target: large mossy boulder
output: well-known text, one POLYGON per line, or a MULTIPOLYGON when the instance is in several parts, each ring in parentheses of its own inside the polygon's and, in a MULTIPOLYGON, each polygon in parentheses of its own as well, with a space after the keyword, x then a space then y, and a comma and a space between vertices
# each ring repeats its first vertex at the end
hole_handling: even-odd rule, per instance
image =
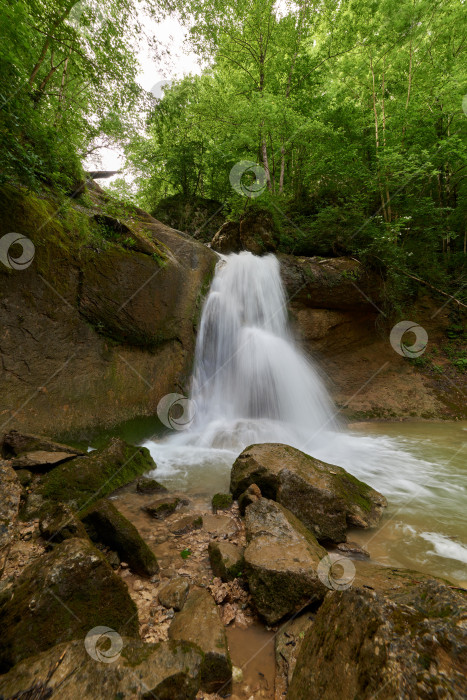
POLYGON ((142 576, 151 576, 159 571, 159 567, 156 556, 141 536, 135 526, 126 518, 117 509, 109 500, 101 499, 87 510, 82 516, 82 520, 92 540, 100 542, 117 552, 121 560, 127 562, 133 571, 142 576))
POLYGON ((66 700, 126 699, 141 700, 194 700, 200 687, 200 674, 203 656, 201 651, 193 645, 171 641, 148 645, 140 641, 125 638, 121 640, 123 648, 112 658, 111 662, 103 663, 89 655, 81 639, 57 645, 51 649, 19 663, 5 675, 0 677, 0 697, 43 698, 54 697, 66 700))
POLYGON ((60 465, 44 476, 39 492, 45 500, 58 501, 68 503, 78 510, 88 506, 97 500, 126 484, 148 471, 155 469, 155 465, 147 448, 133 446, 118 438, 112 438, 105 448, 91 452, 88 456, 81 457, 60 465))
POLYGON ((225 630, 216 605, 210 593, 205 589, 199 589, 193 588, 189 593, 182 610, 175 617, 169 629, 169 638, 197 645, 202 650, 204 657, 201 673, 201 686, 208 693, 218 693, 223 696, 229 695, 231 689, 232 667, 228 649, 225 630))
POLYGON ((364 528, 373 526, 378 522, 387 503, 386 499, 381 494, 340 467, 323 462, 287 445, 271 443, 253 445, 245 449, 234 463, 231 474, 231 490, 235 498, 239 497, 250 484, 257 484, 264 496, 275 500, 288 509, 311 530, 319 541, 339 543, 345 541, 347 528, 351 526, 364 528))
POLYGON ((270 625, 275 624, 285 617, 292 615, 305 606, 320 602, 328 590, 318 576, 318 567, 321 559, 328 554, 319 544, 311 532, 287 509, 273 501, 262 498, 246 508, 245 525, 248 544, 244 554, 246 576, 255 605, 262 618, 270 625))
POLYGON ((328 594, 303 642, 287 696, 288 700, 354 700, 406 698, 421 699, 467 698, 467 592, 455 590, 444 582, 432 579, 417 573, 389 570, 388 577, 382 568, 373 581, 367 574, 366 585, 328 594))
POLYGON ((21 660, 69 640, 85 637, 92 628, 106 625, 122 635, 137 637, 139 625, 136 607, 129 594, 126 585, 113 571, 101 553, 89 542, 83 539, 74 538, 57 545, 51 552, 40 557, 23 570, 11 589, 6 589, 0 596, 0 624, 1 634, 0 657, 0 672, 5 672, 21 660))

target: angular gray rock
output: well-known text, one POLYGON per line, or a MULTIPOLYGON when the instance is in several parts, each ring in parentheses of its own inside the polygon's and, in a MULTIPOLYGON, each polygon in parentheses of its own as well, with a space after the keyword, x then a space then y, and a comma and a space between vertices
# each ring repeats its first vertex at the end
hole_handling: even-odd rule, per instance
POLYGON ((111 501, 102 499, 88 509, 81 518, 91 538, 107 546, 118 553, 121 560, 126 561, 134 572, 140 575, 149 577, 158 572, 159 568, 156 556, 131 522, 121 514, 111 501))
POLYGON ((244 553, 242 548, 227 541, 218 541, 212 540, 208 546, 209 557, 212 570, 215 576, 220 577, 224 582, 233 580, 242 574, 244 567, 244 553))
MULTIPOLYGON (((194 700, 200 687, 201 666, 203 657, 202 652, 193 645, 170 641, 149 645, 137 640, 122 638, 122 650, 118 650, 111 662, 103 663, 89 655, 82 640, 77 640, 55 646, 51 649, 19 663, 5 675, 0 676, 0 696, 9 698, 17 694, 25 693, 35 685, 35 698, 57 697, 66 700, 127 699, 142 700, 194 700)), ((18 697, 34 697, 30 694, 18 697)))
POLYGON ((33 472, 44 472, 54 468, 57 465, 75 458, 77 456, 64 452, 56 452, 40 450, 36 450, 22 454, 20 456, 12 458, 12 466, 16 469, 27 469, 33 472))
POLYGON ((285 697, 292 678, 298 656, 307 631, 313 623, 313 616, 309 613, 305 613, 294 618, 284 625, 280 627, 275 638, 275 690, 276 698, 281 699, 285 697))
POLYGON ((159 590, 158 596, 159 602, 165 607, 169 609, 172 608, 176 611, 180 611, 183 607, 187 597, 190 586, 188 581, 182 577, 175 577, 159 590))
POLYGON ((365 528, 373 526, 378 522, 387 503, 386 499, 379 493, 347 472, 343 468, 320 461, 288 445, 270 443, 251 446, 244 450, 234 463, 231 474, 231 491, 236 499, 252 484, 257 484, 264 496, 274 500, 290 510, 303 524, 313 532, 319 541, 339 543, 345 541, 347 528, 352 526, 365 528))
POLYGON ((84 453, 70 446, 56 442, 47 437, 28 433, 24 433, 17 430, 12 430, 3 436, 2 445, 2 455, 8 458, 15 457, 31 452, 64 453, 70 456, 82 456, 84 453))
POLYGON ((192 589, 188 595, 184 606, 181 612, 177 613, 169 629, 169 638, 194 644, 200 648, 204 654, 204 659, 201 671, 201 686, 206 692, 213 693, 217 692, 223 696, 229 694, 231 686, 232 669, 224 626, 221 620, 214 600, 209 592, 204 589, 192 589))
POLYGON ((245 515, 246 508, 254 502, 261 498, 262 494, 257 484, 251 483, 246 489, 238 498, 239 511, 242 516, 245 515))
POLYGON ((404 698, 439 700, 447 698, 459 700, 467 696, 467 592, 454 590, 444 582, 430 578, 416 572, 380 568, 379 572, 362 562, 358 564, 359 576, 364 575, 365 585, 331 593, 326 598, 303 642, 287 696, 287 700, 353 700, 357 697, 362 700, 404 698))
POLYGON ((305 606, 322 600, 328 590, 319 577, 317 571, 321 559, 327 555, 327 551, 320 546, 315 538, 291 512, 274 501, 263 498, 247 507, 245 523, 248 545, 244 554, 246 574, 255 605, 260 615, 271 625, 275 624, 285 617, 295 613, 305 606))
POLYGON ((47 554, 41 556, 24 569, 11 588, 0 594, 0 628, 2 632, 2 643, 0 649, 0 673, 7 671, 22 659, 48 649, 62 642, 84 637, 95 626, 107 626, 122 635, 139 637, 139 627, 136 607, 129 594, 126 585, 113 571, 105 559, 90 543, 83 539, 73 538, 64 541, 47 554))

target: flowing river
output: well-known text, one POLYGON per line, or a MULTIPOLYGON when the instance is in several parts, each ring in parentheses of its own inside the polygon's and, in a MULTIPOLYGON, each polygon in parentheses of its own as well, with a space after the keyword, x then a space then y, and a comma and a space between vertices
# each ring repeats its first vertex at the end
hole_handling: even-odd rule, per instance
POLYGON ((374 559, 386 564, 413 567, 467 585, 467 470, 465 462, 466 423, 435 424, 427 423, 363 424, 346 427, 328 394, 319 368, 295 343, 288 324, 287 305, 277 259, 273 256, 257 257, 245 252, 224 257, 217 266, 215 278, 203 309, 197 344, 191 396, 189 400, 161 403, 159 415, 173 430, 162 438, 145 442, 158 466, 155 476, 169 487, 199 494, 210 494, 228 490, 231 465, 240 452, 250 444, 261 442, 280 442, 292 445, 326 462, 339 465, 383 493, 390 505, 379 527, 371 531, 353 531, 349 537, 365 545, 374 559))

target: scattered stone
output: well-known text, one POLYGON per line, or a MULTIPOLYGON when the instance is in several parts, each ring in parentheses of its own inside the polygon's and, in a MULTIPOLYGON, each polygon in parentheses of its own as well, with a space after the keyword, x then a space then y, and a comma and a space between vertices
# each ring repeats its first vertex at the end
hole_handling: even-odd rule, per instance
POLYGON ((180 577, 176 577, 160 589, 158 596, 159 602, 166 608, 178 611, 182 610, 189 590, 189 582, 184 578, 180 577))
POLYGON ((308 613, 305 613, 290 621, 280 628, 275 638, 275 653, 276 667, 275 686, 276 698, 281 698, 286 696, 300 650, 304 639, 307 632, 313 623, 313 616, 308 613))
POLYGON ((243 549, 235 545, 228 542, 218 542, 213 540, 209 543, 208 550, 212 570, 215 576, 219 577, 224 581, 230 581, 240 576, 243 572, 244 564, 243 549))
POLYGON ((119 557, 129 564, 130 568, 139 575, 150 577, 159 571, 159 566, 155 555, 141 536, 135 526, 120 513, 110 500, 102 499, 93 506, 83 515, 82 520, 92 540, 101 542, 105 545, 118 553, 119 557))
POLYGON ((336 549, 343 554, 351 558, 363 560, 369 559, 370 555, 368 551, 356 543, 352 542, 345 542, 337 544, 336 549))
POLYGON ((67 539, 75 537, 89 539, 83 524, 75 515, 69 506, 59 503, 51 507, 39 521, 39 527, 40 533, 49 548, 67 539))
POLYGON ((168 528, 171 533, 175 535, 181 535, 186 534, 194 530, 199 529, 203 526, 203 519, 201 516, 192 514, 183 516, 173 519, 168 522, 168 528))
POLYGON ((110 550, 103 552, 108 562, 114 570, 118 569, 120 565, 120 558, 117 553, 117 552, 110 550))
POLYGON ((37 451, 51 453, 55 452, 60 453, 66 453, 72 456, 83 456, 85 453, 67 445, 55 442, 46 437, 30 434, 20 432, 16 430, 12 430, 4 435, 2 445, 2 455, 7 458, 17 457, 26 453, 37 451))
POLYGON ((11 460, 13 468, 18 469, 27 469, 34 472, 44 472, 49 470, 60 464, 70 460, 75 459, 76 455, 70 454, 66 452, 53 452, 41 451, 37 451, 27 452, 11 460))
POLYGON ((197 589, 193 588, 189 593, 182 611, 177 613, 169 629, 169 638, 191 643, 200 647, 204 654, 204 658, 201 671, 201 687, 207 692, 218 692, 223 696, 228 695, 231 689, 232 667, 228 650, 226 635, 217 607, 210 593, 204 589, 197 589))
POLYGON ((378 522, 387 503, 386 499, 379 493, 347 472, 343 468, 320 461, 288 445, 271 443, 254 445, 244 450, 234 463, 231 474, 231 490, 235 498, 239 497, 251 483, 256 483, 265 497, 273 499, 291 511, 322 542, 328 541, 337 543, 345 541, 347 528, 353 526, 366 528, 374 525, 378 522))
POLYGON ((234 683, 241 683, 243 680, 243 672, 241 668, 234 666, 232 668, 232 679, 234 683))
POLYGON ((0 695, 9 698, 15 696, 32 698, 32 687, 36 698, 61 697, 67 700, 94 700, 98 698, 131 698, 137 700, 194 700, 200 687, 201 669, 203 654, 194 645, 169 641, 153 644, 145 644, 139 640, 122 639, 120 644, 118 639, 114 640, 116 654, 109 661, 109 657, 103 656, 104 662, 100 662, 97 653, 94 659, 87 651, 81 639, 64 644, 60 644, 47 651, 21 662, 0 679, 0 695))
POLYGON ((168 498, 161 499, 141 508, 152 517, 158 519, 163 519, 173 514, 176 510, 189 503, 188 499, 182 499, 178 497, 168 498))
POLYGON ((168 489, 154 479, 145 477, 138 480, 136 485, 136 489, 138 493, 145 494, 151 494, 159 492, 164 493, 168 492, 168 489))
POLYGON ((233 498, 231 494, 216 493, 212 498, 212 504, 213 512, 217 514, 217 510, 226 510, 231 507, 233 502, 233 498))
POLYGON ((419 573, 400 570, 398 575, 381 567, 376 583, 377 591, 362 587, 333 592, 327 596, 306 636, 300 651, 287 698, 293 700, 329 698, 369 700, 377 696, 379 700, 391 700, 395 698, 467 698, 467 592, 456 591, 441 581, 430 579, 419 573))
POLYGON ((303 606, 321 601, 328 590, 318 577, 317 570, 320 560, 328 554, 318 543, 315 538, 291 512, 274 501, 263 498, 247 507, 245 523, 248 545, 244 553, 246 574, 250 590, 257 610, 269 625, 276 624, 279 620, 300 610, 303 606))
POLYGON ((154 469, 155 465, 147 448, 133 446, 118 438, 112 438, 103 449, 93 451, 86 456, 80 457, 60 465, 44 476, 40 494, 46 499, 68 503, 78 510, 85 507, 131 481, 143 473, 154 469))
POLYGON ((137 610, 129 595, 126 585, 113 571, 103 556, 90 543, 83 539, 74 538, 66 540, 25 568, 5 595, 0 595, 0 628, 2 632, 2 642, 0 650, 0 673, 4 673, 21 660, 50 648, 59 643, 83 637, 95 626, 106 626, 123 635, 138 637, 137 610))
POLYGON ((234 535, 238 529, 237 525, 234 519, 227 515, 218 514, 214 515, 210 514, 203 516, 203 529, 212 535, 221 536, 225 535, 228 536, 234 535))
POLYGON ((15 535, 22 491, 21 484, 17 475, 11 466, 6 462, 0 462, 0 575, 3 569, 3 554, 8 546, 12 541, 15 535))
POLYGON ((244 516, 247 507, 262 497, 261 491, 257 484, 250 484, 247 488, 238 498, 238 502, 240 514, 244 516))

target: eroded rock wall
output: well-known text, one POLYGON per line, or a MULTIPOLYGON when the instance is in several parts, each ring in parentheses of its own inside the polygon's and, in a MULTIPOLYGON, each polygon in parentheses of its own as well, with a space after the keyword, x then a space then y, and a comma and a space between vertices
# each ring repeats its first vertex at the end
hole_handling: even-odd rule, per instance
POLYGON ((133 218, 134 237, 118 233, 103 246, 91 221, 106 203, 106 195, 94 185, 88 209, 73 200, 59 203, 11 187, 1 192, 0 237, 10 232, 18 232, 28 237, 35 245, 35 257, 28 269, 16 270, 0 264, 0 423, 3 432, 15 428, 57 435, 73 431, 78 436, 82 428, 111 426, 134 417, 155 414, 158 402, 166 393, 186 389, 191 370, 196 331, 203 295, 209 285, 217 258, 214 253, 201 244, 138 211, 133 218))

